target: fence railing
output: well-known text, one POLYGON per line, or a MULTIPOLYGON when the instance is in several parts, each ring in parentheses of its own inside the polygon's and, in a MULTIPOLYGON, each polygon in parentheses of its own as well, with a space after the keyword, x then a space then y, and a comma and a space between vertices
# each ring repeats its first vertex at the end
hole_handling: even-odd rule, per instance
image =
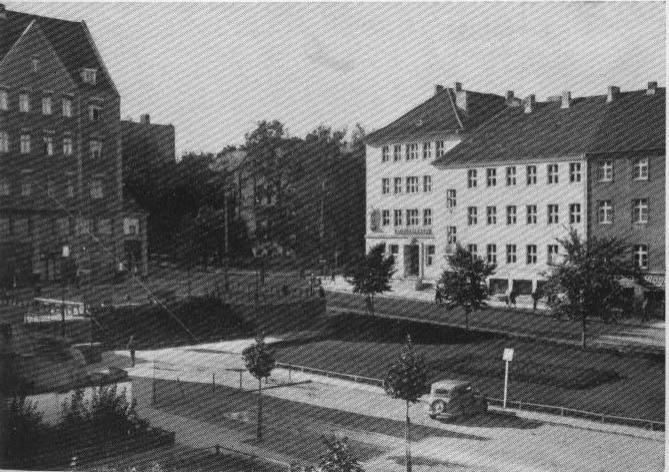
MULTIPOLYGON (((615 424, 631 426, 643 428, 652 431, 665 431, 665 423, 653 420, 612 415, 588 411, 559 406, 534 403, 517 400, 507 400, 507 407, 514 408, 521 410, 540 412, 557 415, 564 417, 570 417, 586 419, 603 423, 615 424)), ((292 371, 310 373, 327 377, 353 381, 354 382, 383 387, 385 382, 381 379, 349 374, 341 373, 292 364, 277 362, 277 367, 281 367, 292 371)), ((492 397, 486 397, 489 403, 502 406, 503 400, 492 397)))

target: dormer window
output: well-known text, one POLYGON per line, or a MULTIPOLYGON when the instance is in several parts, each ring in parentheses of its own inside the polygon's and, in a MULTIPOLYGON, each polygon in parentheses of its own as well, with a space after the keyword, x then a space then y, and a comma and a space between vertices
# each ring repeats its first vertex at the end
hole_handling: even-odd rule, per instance
POLYGON ((93 122, 97 122, 100 118, 101 108, 99 105, 89 105, 89 121, 93 122))
POLYGON ((96 69, 86 68, 85 67, 82 71, 81 76, 82 74, 82 79, 85 83, 94 84, 96 83, 96 79, 97 71, 96 69))

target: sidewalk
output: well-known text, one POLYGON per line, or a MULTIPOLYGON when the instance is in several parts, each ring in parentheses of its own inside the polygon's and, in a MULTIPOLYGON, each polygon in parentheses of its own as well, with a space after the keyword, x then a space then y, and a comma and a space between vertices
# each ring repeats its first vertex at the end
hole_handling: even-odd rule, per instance
MULTIPOLYGON (((606 470, 662 470, 664 433, 610 425, 599 425, 590 421, 524 412, 511 416, 493 413, 454 424, 430 420, 419 405, 410 409, 415 430, 425 427, 441 431, 445 434, 414 435, 413 456, 442 462, 447 459, 461 465, 463 471, 478 470, 557 471, 606 470)), ((292 409, 272 408, 272 401, 267 401, 267 426, 278 431, 330 431, 333 427, 371 445, 385 445, 387 452, 364 464, 367 471, 387 472, 402 469, 393 459, 403 456, 401 433, 405 409, 377 389, 347 382, 305 375, 313 383, 291 387, 270 388, 263 394, 280 402, 335 410, 385 421, 394 420, 393 436, 375 433, 370 435, 359 429, 368 423, 353 422, 357 425, 345 430, 321 421, 331 413, 324 413, 316 416, 292 413, 292 409)), ((211 412, 217 420, 202 421, 187 414, 161 411, 150 406, 150 380, 153 375, 150 361, 128 370, 132 377, 148 379, 138 382, 137 396, 140 401, 140 413, 149 417, 155 424, 177 431, 177 442, 198 447, 218 442, 243 451, 282 461, 290 461, 290 457, 280 454, 272 444, 254 444, 249 438, 255 416, 254 403, 250 398, 248 415, 222 417, 219 408, 226 406, 207 393, 193 397, 185 382, 186 394, 197 407, 192 411, 211 412), (232 428, 228 421, 248 423, 247 434, 239 433, 239 426, 232 428)), ((189 357, 193 349, 172 356, 172 360, 185 359, 191 365, 198 365, 205 369, 212 365, 210 356, 215 356, 218 368, 222 369, 234 362, 235 355, 198 353, 199 359, 189 357)), ((192 374, 187 381, 202 384, 210 383, 210 376, 192 374)), ((272 384, 280 385, 288 373, 277 369, 272 376, 272 384)), ((164 370, 157 374, 162 378, 175 379, 175 371, 164 370)), ((245 390, 258 387, 250 378, 243 386, 245 390)), ((236 388, 238 379, 229 378, 225 385, 236 388)), ((156 352, 147 356, 149 360, 160 354, 156 352)), ((215 348, 229 351, 223 344, 215 348)), ((144 361, 144 352, 139 352, 138 357, 144 361)), ((174 368, 181 368, 178 361, 174 368)), ((198 392, 210 392, 207 388, 198 392)))

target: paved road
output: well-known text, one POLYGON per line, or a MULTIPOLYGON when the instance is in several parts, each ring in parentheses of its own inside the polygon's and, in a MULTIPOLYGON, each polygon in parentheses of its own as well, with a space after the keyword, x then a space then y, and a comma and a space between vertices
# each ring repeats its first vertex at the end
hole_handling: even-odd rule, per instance
MULTIPOLYGON (((564 320, 558 320, 541 312, 537 313, 499 308, 488 308, 470 314, 470 327, 478 329, 567 343, 580 346, 581 332, 580 324, 564 320)), ((620 347, 634 350, 654 352, 664 352, 665 332, 663 328, 608 324, 592 321, 588 326, 588 343, 592 346, 620 347)), ((459 308, 450 309, 420 300, 377 297, 375 301, 375 312, 379 315, 443 323, 452 326, 465 327, 465 315, 463 310, 459 308)), ((340 311, 352 310, 361 313, 366 313, 364 298, 358 295, 340 292, 328 292, 328 308, 340 311)))
MULTIPOLYGON (((129 372, 137 379, 134 395, 139 399, 140 411, 156 424, 176 430, 178 441, 191 447, 200 447, 219 442, 258 452, 278 460, 298 459, 305 462, 318 455, 320 433, 335 433, 349 436, 368 471, 403 471, 403 409, 401 403, 371 389, 353 388, 347 384, 312 383, 271 388, 265 391, 265 403, 267 440, 260 444, 254 441, 257 396, 251 391, 243 392, 234 389, 238 381, 235 373, 225 374, 224 368, 239 366, 238 353, 245 343, 237 340, 233 344, 219 343, 215 345, 138 353, 141 360, 159 359, 165 365, 154 374, 151 362, 140 364, 129 372), (156 404, 151 405, 151 377, 158 376, 156 404), (227 383, 213 392, 209 372, 217 368, 217 383, 227 383), (168 361, 173 370, 166 370, 168 361)), ((418 406, 411 412, 415 424, 412 448, 418 464, 415 471, 440 470, 457 464, 463 472, 522 471, 663 471, 664 447, 662 434, 634 437, 551 424, 538 420, 492 415, 479 416, 453 425, 430 420, 418 406)), ((243 388, 252 390, 257 384, 250 378, 244 380, 243 388)))

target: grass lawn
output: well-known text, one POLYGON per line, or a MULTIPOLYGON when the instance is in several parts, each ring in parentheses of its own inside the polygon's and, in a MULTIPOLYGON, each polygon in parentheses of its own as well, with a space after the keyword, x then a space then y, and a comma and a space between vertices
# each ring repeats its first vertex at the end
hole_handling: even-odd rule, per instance
POLYGON ((577 348, 514 339, 410 322, 375 318, 350 314, 332 316, 321 329, 321 336, 315 339, 276 344, 276 356, 279 361, 318 368, 379 378, 384 377, 390 364, 397 358, 406 334, 410 333, 419 351, 423 353, 430 371, 430 379, 462 378, 469 379, 488 396, 501 398, 503 394, 503 370, 502 353, 505 346, 516 349, 510 372, 509 399, 573 408, 614 415, 664 421, 665 377, 664 361, 645 357, 612 353, 583 351, 577 348))

